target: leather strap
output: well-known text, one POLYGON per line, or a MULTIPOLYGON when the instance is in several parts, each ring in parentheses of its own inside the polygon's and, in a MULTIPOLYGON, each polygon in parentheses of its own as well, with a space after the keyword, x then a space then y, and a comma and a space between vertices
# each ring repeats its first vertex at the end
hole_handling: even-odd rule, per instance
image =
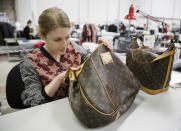
POLYGON ((143 49, 151 49, 151 48, 147 46, 143 46, 139 48, 138 48, 134 51, 133 51, 131 55, 132 55, 132 59, 141 64, 148 64, 152 63, 156 61, 164 58, 172 55, 176 52, 176 47, 172 50, 168 52, 166 52, 160 55, 154 59, 152 61, 148 62, 141 61, 134 57, 134 55, 137 51, 138 52, 143 49))

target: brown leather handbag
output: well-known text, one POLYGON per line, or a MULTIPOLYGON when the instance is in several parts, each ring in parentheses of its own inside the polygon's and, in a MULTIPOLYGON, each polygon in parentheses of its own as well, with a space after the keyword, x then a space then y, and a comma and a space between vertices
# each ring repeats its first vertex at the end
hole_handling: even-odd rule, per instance
POLYGON ((166 90, 168 90, 168 88, 170 80, 171 72, 173 61, 174 54, 176 50, 175 45, 172 43, 170 43, 168 49, 165 51, 163 51, 156 49, 149 48, 148 46, 143 46, 138 48, 136 41, 136 39, 134 39, 133 42, 130 47, 127 51, 126 62, 126 64, 128 67, 134 74, 138 80, 141 84, 141 89, 146 92, 150 94, 156 94, 166 90))
POLYGON ((115 54, 107 49, 104 45, 100 45, 87 59, 83 64, 76 68, 72 68, 68 71, 67 76, 69 79, 69 102, 72 109, 74 113, 77 117, 86 127, 93 128, 106 125, 116 120, 130 107, 134 100, 139 90, 140 85, 138 81, 134 77, 132 73, 121 61, 115 54))

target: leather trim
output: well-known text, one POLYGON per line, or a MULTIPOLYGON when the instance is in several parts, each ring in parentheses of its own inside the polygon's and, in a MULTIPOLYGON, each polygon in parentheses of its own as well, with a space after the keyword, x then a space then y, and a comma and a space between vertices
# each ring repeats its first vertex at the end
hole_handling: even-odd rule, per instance
POLYGON ((144 62, 139 60, 134 57, 134 54, 142 49, 147 49, 151 47, 145 46, 142 47, 138 48, 134 51, 131 53, 132 59, 136 61, 137 63, 144 64, 148 64, 153 63, 153 62, 164 58, 172 55, 176 52, 176 48, 175 48, 172 50, 168 52, 166 52, 160 55, 151 61, 149 62, 144 62))
POLYGON ((157 94, 164 91, 168 90, 168 87, 160 89, 155 90, 149 89, 143 86, 142 85, 140 89, 143 90, 143 91, 153 95, 156 94, 157 94))

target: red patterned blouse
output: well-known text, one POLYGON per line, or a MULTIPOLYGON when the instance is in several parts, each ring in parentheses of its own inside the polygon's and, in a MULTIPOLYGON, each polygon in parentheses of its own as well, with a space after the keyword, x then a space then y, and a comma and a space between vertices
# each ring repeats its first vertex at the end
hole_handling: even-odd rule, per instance
MULTIPOLYGON (((62 57, 61 58, 60 62, 58 62, 54 59, 51 56, 43 47, 39 49, 37 49, 27 55, 28 58, 30 59, 39 75, 40 78, 44 87, 50 83, 55 77, 63 71, 68 69, 71 67, 76 67, 80 65, 81 63, 81 54, 77 51, 76 51, 71 43, 68 46, 68 47, 64 56, 62 57), (47 57, 42 52, 42 50, 49 56, 47 57)), ((58 90, 53 99, 58 99, 63 98, 68 96, 68 84, 64 83, 63 82, 60 86, 59 90, 58 90)))

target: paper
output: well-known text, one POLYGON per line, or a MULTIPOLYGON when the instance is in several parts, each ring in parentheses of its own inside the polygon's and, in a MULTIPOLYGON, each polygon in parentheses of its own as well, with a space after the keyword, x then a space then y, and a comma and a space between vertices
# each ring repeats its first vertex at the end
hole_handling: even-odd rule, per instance
POLYGON ((154 47, 155 39, 155 35, 144 35, 144 45, 146 46, 150 46, 148 47, 152 48, 154 47))

